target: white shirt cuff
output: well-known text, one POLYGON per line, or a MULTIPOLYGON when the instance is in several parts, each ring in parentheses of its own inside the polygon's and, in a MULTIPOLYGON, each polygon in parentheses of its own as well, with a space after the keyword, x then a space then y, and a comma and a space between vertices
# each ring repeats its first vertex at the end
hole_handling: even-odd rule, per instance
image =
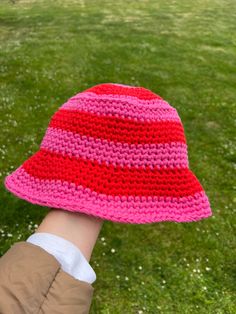
POLYGON ((49 233, 36 232, 29 237, 26 241, 39 246, 45 250, 50 254, 51 254, 58 260, 61 265, 61 267, 64 271, 68 273, 77 279, 87 282, 91 284, 96 280, 96 274, 92 267, 77 246, 76 246, 71 242, 59 236, 49 233))

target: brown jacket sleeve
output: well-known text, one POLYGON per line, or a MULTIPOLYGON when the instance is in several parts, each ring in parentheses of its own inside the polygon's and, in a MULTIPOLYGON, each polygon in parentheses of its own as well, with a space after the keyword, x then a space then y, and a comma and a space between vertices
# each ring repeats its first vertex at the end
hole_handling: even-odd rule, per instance
POLYGON ((77 280, 69 274, 63 271, 60 264, 55 257, 38 246, 28 242, 16 242, 0 259, 0 314, 48 314, 88 314, 91 303, 94 289, 92 285, 84 281, 77 280))

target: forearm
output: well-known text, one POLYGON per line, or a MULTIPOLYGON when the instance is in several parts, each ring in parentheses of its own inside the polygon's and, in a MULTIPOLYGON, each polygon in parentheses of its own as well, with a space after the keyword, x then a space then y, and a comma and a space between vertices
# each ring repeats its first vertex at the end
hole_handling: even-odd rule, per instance
POLYGON ((77 212, 72 212, 64 210, 58 209, 51 209, 45 217, 35 232, 46 232, 54 234, 62 237, 70 241, 79 248, 89 263, 91 255, 101 229, 103 223, 102 219, 89 215, 84 214, 77 212))

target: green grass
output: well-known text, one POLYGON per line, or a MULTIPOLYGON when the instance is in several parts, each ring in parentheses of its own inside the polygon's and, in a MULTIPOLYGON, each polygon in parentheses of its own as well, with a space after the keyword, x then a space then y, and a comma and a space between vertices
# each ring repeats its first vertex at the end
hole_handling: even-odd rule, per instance
POLYGON ((15 241, 26 239, 47 213, 48 208, 33 205, 15 197, 4 189, 3 178, 37 150, 52 115, 58 107, 74 94, 96 84, 107 82, 144 86, 159 94, 177 109, 184 125, 188 146, 190 167, 202 183, 211 203, 214 216, 198 222, 180 224, 168 222, 145 225, 131 225, 105 222, 91 260, 97 275, 91 313, 111 314, 130 313, 184 313, 236 313, 236 241, 235 232, 236 218, 234 185, 235 149, 234 139, 236 104, 235 90, 236 82, 236 4, 234 0, 191 0, 101 1, 18 1, 14 3, 2 0, 0 7, 0 70, 1 74, 0 97, 0 121, 1 125, 0 152, 1 169, 0 254, 4 253, 15 241), (116 251, 111 253, 113 247, 116 251))

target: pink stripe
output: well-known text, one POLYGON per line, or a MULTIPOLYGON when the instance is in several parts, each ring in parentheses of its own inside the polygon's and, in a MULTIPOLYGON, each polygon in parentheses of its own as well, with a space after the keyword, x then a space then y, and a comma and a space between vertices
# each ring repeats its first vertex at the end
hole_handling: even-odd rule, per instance
POLYGON ((212 215, 209 201, 204 191, 203 191, 192 196, 179 198, 173 197, 148 197, 149 198, 134 196, 123 197, 115 196, 109 196, 92 191, 88 188, 65 182, 58 180, 42 180, 34 178, 24 171, 23 167, 21 166, 11 174, 6 177, 4 182, 7 189, 17 196, 28 201, 39 205, 63 209, 76 212, 81 212, 117 222, 142 224, 140 223, 149 223, 161 221, 168 221, 185 222, 196 221, 208 217, 212 215))
POLYGON ((94 93, 84 92, 78 94, 70 99, 65 103, 61 107, 61 109, 74 110, 81 110, 89 112, 94 112, 98 114, 109 115, 109 114, 116 115, 120 117, 127 117, 136 118, 142 121, 161 121, 163 120, 180 121, 180 118, 175 108, 171 107, 168 103, 163 100, 141 101, 134 97, 128 96, 121 96, 117 97, 108 95, 102 95, 102 98, 98 95, 94 93))
POLYGON ((95 160, 101 163, 105 161, 114 165, 130 166, 134 166, 138 167, 143 166, 148 166, 152 167, 155 166, 159 168, 166 166, 172 168, 188 168, 189 166, 187 151, 187 145, 184 143, 174 142, 170 143, 148 144, 129 144, 117 143, 103 139, 103 140, 83 135, 78 134, 68 131, 49 127, 41 143, 40 147, 55 152, 70 156, 81 157, 91 160, 95 160))

